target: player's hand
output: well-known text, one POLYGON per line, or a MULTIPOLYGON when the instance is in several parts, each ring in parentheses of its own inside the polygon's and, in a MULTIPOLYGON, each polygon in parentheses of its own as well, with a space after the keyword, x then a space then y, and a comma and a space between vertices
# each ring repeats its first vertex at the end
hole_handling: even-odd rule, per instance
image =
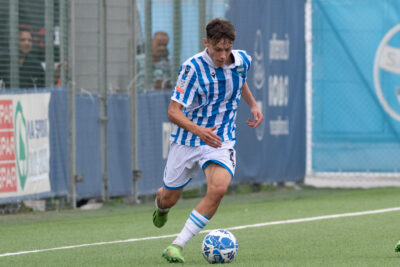
POLYGON ((211 128, 198 127, 198 132, 195 134, 208 145, 215 148, 218 148, 222 146, 222 142, 221 138, 213 131, 216 129, 216 126, 215 126, 211 128))
POLYGON ((259 108, 257 106, 251 108, 251 113, 254 120, 251 120, 250 118, 246 121, 247 125, 253 128, 255 128, 259 126, 262 122, 264 118, 264 117, 259 108))

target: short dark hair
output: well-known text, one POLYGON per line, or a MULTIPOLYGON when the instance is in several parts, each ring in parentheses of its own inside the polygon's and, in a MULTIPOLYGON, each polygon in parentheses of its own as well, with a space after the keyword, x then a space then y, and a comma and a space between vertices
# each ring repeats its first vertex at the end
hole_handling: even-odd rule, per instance
POLYGON ((206 29, 207 38, 217 44, 220 40, 225 39, 229 40, 233 42, 235 40, 236 34, 235 29, 233 25, 229 20, 221 18, 214 18, 207 24, 206 29))
POLYGON ((19 26, 19 30, 20 34, 22 32, 30 32, 28 33, 32 34, 32 26, 28 24, 20 24, 19 26))

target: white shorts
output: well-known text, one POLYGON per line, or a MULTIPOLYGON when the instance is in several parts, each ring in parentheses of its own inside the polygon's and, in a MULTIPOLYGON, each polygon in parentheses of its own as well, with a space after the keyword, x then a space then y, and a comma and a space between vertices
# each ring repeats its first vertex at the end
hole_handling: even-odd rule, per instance
POLYGON ((220 148, 214 148, 207 145, 204 145, 193 147, 172 143, 170 149, 164 173, 163 183, 165 188, 172 190, 180 189, 186 186, 196 174, 200 166, 204 170, 209 164, 214 163, 218 164, 228 170, 232 177, 234 175, 236 163, 236 152, 234 148, 236 141, 225 141, 220 148))

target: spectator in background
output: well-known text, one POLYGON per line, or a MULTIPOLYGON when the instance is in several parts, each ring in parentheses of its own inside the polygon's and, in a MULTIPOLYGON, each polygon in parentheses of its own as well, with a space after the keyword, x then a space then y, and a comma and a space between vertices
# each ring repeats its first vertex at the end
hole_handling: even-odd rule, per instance
MULTIPOLYGON (((40 61, 33 55, 32 50, 32 37, 31 32, 27 29, 21 27, 19 34, 19 53, 18 57, 19 75, 19 88, 40 88, 45 86, 45 74, 40 61)), ((5 83, 5 87, 10 88, 10 57, 11 55, 7 55, 0 58, 5 61, 4 62, 1 69, 0 78, 5 83)))
POLYGON ((19 84, 20 88, 40 88, 45 86, 44 78, 45 74, 40 61, 31 53, 32 49, 32 36, 30 32, 22 30, 19 35, 19 84))
MULTIPOLYGON (((169 40, 169 37, 167 33, 162 31, 158 31, 153 35, 152 44, 152 80, 153 82, 152 87, 155 89, 171 89, 171 66, 169 58, 168 59, 169 53, 167 48, 169 40)), ((137 83, 140 89, 145 87, 144 81, 145 65, 145 55, 141 54, 137 55, 138 69, 138 79, 137 83)))

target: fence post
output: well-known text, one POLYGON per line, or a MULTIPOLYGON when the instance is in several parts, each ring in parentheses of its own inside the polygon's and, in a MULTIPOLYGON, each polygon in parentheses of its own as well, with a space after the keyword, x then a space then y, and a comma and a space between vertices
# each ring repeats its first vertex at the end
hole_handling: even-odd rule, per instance
POLYGON ((107 201, 109 199, 108 190, 108 166, 107 161, 108 157, 107 148, 108 139, 107 130, 108 125, 107 108, 107 7, 106 0, 102 0, 100 4, 99 10, 100 12, 99 16, 100 24, 99 38, 100 42, 99 54, 99 64, 100 62, 99 71, 100 90, 99 99, 99 112, 101 144, 102 164, 103 190, 102 197, 103 201, 107 201))
POLYGON ((76 35, 75 30, 75 0, 71 0, 70 5, 70 45, 69 62, 68 66, 69 70, 69 95, 69 125, 70 123, 69 132, 69 146, 70 150, 69 155, 69 190, 68 201, 73 209, 77 208, 76 207, 76 183, 75 179, 76 171, 76 100, 75 96, 76 86, 75 81, 76 83, 75 54, 75 39, 76 35))
POLYGON ((202 51, 204 48, 203 38, 207 37, 206 36, 206 30, 205 32, 206 23, 206 2, 208 1, 204 1, 200 0, 198 4, 199 4, 198 12, 199 26, 199 51, 202 51))
POLYGON ((152 0, 145 0, 145 54, 145 71, 144 75, 145 83, 144 82, 145 89, 152 89, 153 84, 152 82, 153 78, 152 63, 152 0))
POLYGON ((174 0, 173 5, 173 37, 173 45, 174 49, 173 54, 173 72, 172 74, 175 78, 178 74, 179 69, 180 65, 181 42, 182 38, 181 39, 182 31, 182 25, 181 4, 181 0, 174 0))
POLYGON ((141 33, 136 32, 139 27, 138 15, 137 6, 136 0, 131 0, 131 13, 130 11, 131 17, 130 26, 131 30, 130 47, 130 84, 128 89, 130 94, 130 112, 131 134, 131 140, 132 170, 132 195, 128 199, 129 204, 138 204, 137 187, 137 181, 139 178, 140 171, 138 170, 137 153, 138 155, 137 146, 137 98, 136 75, 136 62, 137 44, 138 46, 136 35, 141 33))
POLYGON ((18 27, 19 21, 19 0, 9 1, 9 7, 10 11, 9 20, 10 42, 9 40, 10 62, 10 88, 19 88, 19 66, 18 62, 19 54, 19 31, 18 27))
POLYGON ((45 86, 50 87, 54 85, 54 0, 46 0, 45 3, 45 64, 46 68, 45 75, 45 86))
POLYGON ((62 64, 60 67, 60 82, 61 86, 65 85, 66 83, 67 75, 66 68, 68 45, 68 35, 67 31, 68 27, 68 22, 67 17, 68 11, 67 4, 67 0, 60 0, 59 14, 60 38, 60 49, 59 53, 60 57, 60 64, 62 64))

